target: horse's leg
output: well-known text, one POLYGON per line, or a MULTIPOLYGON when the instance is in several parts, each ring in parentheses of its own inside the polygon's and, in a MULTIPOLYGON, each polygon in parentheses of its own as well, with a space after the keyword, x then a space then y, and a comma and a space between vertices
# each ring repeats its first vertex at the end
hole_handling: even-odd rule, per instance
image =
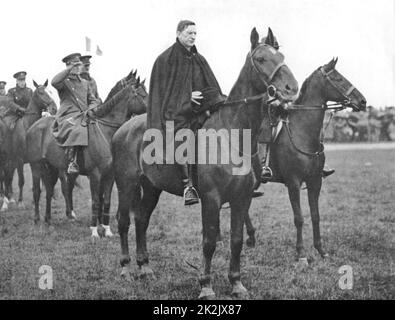
POLYGON ((297 235, 296 249, 297 253, 297 257, 300 264, 304 265, 308 264, 306 255, 303 243, 303 225, 304 221, 300 205, 300 191, 301 183, 298 179, 294 179, 289 182, 287 182, 289 198, 290 200, 294 215, 294 223, 296 227, 297 235))
POLYGON ((11 161, 9 160, 8 160, 4 169, 4 179, 5 191, 5 195, 2 206, 1 211, 5 211, 8 210, 8 205, 15 202, 15 200, 13 200, 12 183, 13 178, 14 168, 11 161))
POLYGON ((100 179, 101 177, 99 172, 97 168, 90 173, 89 178, 90 182, 91 200, 91 209, 92 213, 91 220, 91 227, 90 225, 91 233, 91 237, 94 238, 99 238, 99 233, 98 235, 97 227, 99 212, 101 210, 100 205, 101 205, 100 196, 100 179))
POLYGON ((24 210, 25 206, 23 202, 23 189, 25 181, 24 178, 24 164, 23 160, 19 160, 18 163, 17 167, 18 177, 18 184, 19 190, 18 207, 24 210))
POLYGON ((104 229, 104 236, 107 237, 112 237, 113 233, 111 232, 110 223, 110 213, 111 199, 111 195, 114 183, 114 178, 112 174, 109 174, 102 178, 101 182, 101 186, 104 190, 102 200, 103 201, 102 206, 102 216, 103 214, 102 221, 102 225, 104 229))
POLYGON ((130 262, 131 260, 129 252, 128 234, 130 225, 130 211, 136 212, 138 209, 141 195, 140 192, 140 185, 132 185, 124 176, 122 181, 117 181, 118 193, 118 207, 117 214, 118 226, 118 230, 120 237, 121 251, 121 255, 120 264, 122 268, 121 277, 125 277, 127 280, 130 278, 129 269, 130 262))
POLYGON ((246 241, 246 245, 249 247, 255 247, 256 242, 255 233, 256 230, 253 225, 250 216, 248 211, 245 217, 245 223, 248 236, 249 236, 247 240, 246 241))
POLYGON ((67 180, 68 190, 67 188, 69 204, 71 212, 70 214, 72 219, 77 219, 76 214, 73 207, 73 191, 75 184, 76 178, 77 180, 78 175, 73 174, 71 175, 67 175, 67 180))
POLYGON ((68 177, 64 171, 60 172, 59 173, 59 177, 61 181, 61 188, 63 196, 64 196, 66 209, 66 214, 67 218, 72 219, 73 219, 71 212, 71 207, 70 202, 68 189, 69 189, 68 177))
MULTIPOLYGON (((153 186, 148 180, 143 178, 142 183, 143 192, 143 196, 141 200, 139 210, 135 211, 134 219, 135 221, 136 243, 136 258, 137 264, 139 268, 139 276, 142 277, 153 276, 153 272, 149 265, 149 257, 147 249, 147 239, 146 235, 149 222, 152 213, 156 206, 158 202, 161 191, 153 186)), ((140 190, 136 190, 136 192, 140 192, 140 190)))
POLYGON ((45 185, 46 191, 46 209, 45 220, 47 224, 50 224, 51 216, 51 204, 55 185, 58 179, 58 170, 55 168, 51 166, 46 166, 46 167, 43 172, 42 179, 45 185))
POLYGON ((324 259, 329 256, 325 251, 322 246, 321 239, 320 230, 319 203, 319 197, 322 184, 322 178, 320 174, 311 179, 307 182, 308 194, 308 199, 309 203, 312 222, 313 231, 314 247, 324 259))
POLYGON ((30 165, 32 174, 33 188, 33 196, 35 211, 34 221, 37 225, 40 219, 39 204, 41 191, 40 183, 41 177, 41 164, 39 163, 31 163, 30 165))
POLYGON ((215 299, 215 293, 212 288, 212 281, 211 270, 212 258, 216 248, 216 240, 220 232, 219 227, 219 218, 221 205, 220 198, 217 194, 202 194, 202 218, 203 240, 203 261, 204 267, 203 274, 200 278, 201 292, 198 299, 215 299))
POLYGON ((233 198, 230 203, 231 207, 231 254, 230 267, 229 271, 228 278, 232 286, 232 296, 236 298, 244 298, 248 297, 248 291, 243 285, 241 281, 240 266, 240 257, 242 249, 243 243, 244 222, 248 213, 249 208, 251 203, 251 196, 242 195, 242 196, 233 198))

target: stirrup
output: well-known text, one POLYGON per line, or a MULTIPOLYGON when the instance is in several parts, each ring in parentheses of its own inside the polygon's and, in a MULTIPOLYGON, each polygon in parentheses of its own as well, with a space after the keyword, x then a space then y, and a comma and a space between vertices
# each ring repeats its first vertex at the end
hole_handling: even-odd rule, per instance
POLYGON ((273 177, 273 173, 270 167, 266 166, 263 166, 262 169, 261 177, 261 181, 262 183, 266 183, 272 179, 273 177))
POLYGON ((183 193, 184 201, 184 205, 191 205, 199 203, 199 198, 198 194, 196 190, 193 186, 187 186, 184 190, 184 195, 183 193))

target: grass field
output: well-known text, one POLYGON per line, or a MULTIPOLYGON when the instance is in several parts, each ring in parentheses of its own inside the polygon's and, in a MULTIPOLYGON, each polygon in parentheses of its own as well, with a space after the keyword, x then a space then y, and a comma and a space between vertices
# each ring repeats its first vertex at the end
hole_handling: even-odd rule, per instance
MULTIPOLYGON (((302 195, 305 221, 304 238, 310 266, 304 269, 297 268, 295 258, 296 231, 293 222, 293 217, 285 186, 270 184, 263 187, 265 196, 254 200, 249 213, 257 230, 257 246, 251 249, 244 246, 242 256, 242 280, 252 299, 395 299, 395 269, 394 265, 395 249, 395 150, 368 150, 363 151, 331 151, 327 153, 327 163, 337 170, 336 174, 324 181, 321 196, 321 231, 324 245, 330 254, 330 259, 322 260, 313 247, 311 221, 308 209, 306 190, 302 195), (337 271, 344 265, 352 266, 354 284, 352 290, 341 290, 337 284, 341 276, 337 271)), ((89 229, 90 209, 88 182, 85 178, 81 179, 82 189, 75 190, 75 207, 79 220, 73 223, 67 222, 64 211, 64 203, 60 192, 53 204, 53 224, 48 228, 43 224, 34 227, 30 170, 26 165, 25 201, 27 210, 14 209, 0 213, 0 299, 196 299, 199 293, 198 272, 188 264, 201 267, 201 230, 200 207, 183 208, 182 199, 166 194, 162 195, 160 202, 151 219, 148 241, 151 265, 155 272, 156 280, 138 279, 126 282, 121 279, 119 262, 120 254, 119 236, 109 239, 102 239, 92 242, 89 229), (54 284, 53 290, 40 290, 38 284, 40 276, 39 269, 44 264, 53 268, 54 284)), ((224 240, 223 245, 217 248, 213 261, 214 289, 219 299, 228 299, 231 289, 227 277, 229 258, 229 209, 224 209, 221 214, 221 226, 224 240)), ((111 225, 114 232, 118 229, 115 219, 117 195, 114 190, 113 197, 111 225)), ((134 224, 129 234, 133 268, 136 272, 134 254, 134 224)), ((44 209, 44 193, 40 207, 44 209)))

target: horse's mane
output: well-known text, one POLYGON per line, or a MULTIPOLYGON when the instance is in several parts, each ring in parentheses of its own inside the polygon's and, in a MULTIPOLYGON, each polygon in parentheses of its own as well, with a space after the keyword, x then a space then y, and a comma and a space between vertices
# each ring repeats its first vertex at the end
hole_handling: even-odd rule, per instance
POLYGON ((310 84, 312 77, 315 72, 314 72, 306 79, 305 80, 302 85, 297 99, 296 98, 295 104, 300 104, 303 97, 306 92, 307 88, 310 84))

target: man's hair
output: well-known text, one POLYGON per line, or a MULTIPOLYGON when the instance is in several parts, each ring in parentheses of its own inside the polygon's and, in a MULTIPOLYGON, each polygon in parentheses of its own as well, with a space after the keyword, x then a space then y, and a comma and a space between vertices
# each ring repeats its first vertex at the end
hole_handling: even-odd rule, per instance
POLYGON ((191 25, 195 25, 196 24, 192 21, 188 20, 182 20, 178 23, 177 27, 177 31, 180 32, 184 31, 187 27, 191 25))

